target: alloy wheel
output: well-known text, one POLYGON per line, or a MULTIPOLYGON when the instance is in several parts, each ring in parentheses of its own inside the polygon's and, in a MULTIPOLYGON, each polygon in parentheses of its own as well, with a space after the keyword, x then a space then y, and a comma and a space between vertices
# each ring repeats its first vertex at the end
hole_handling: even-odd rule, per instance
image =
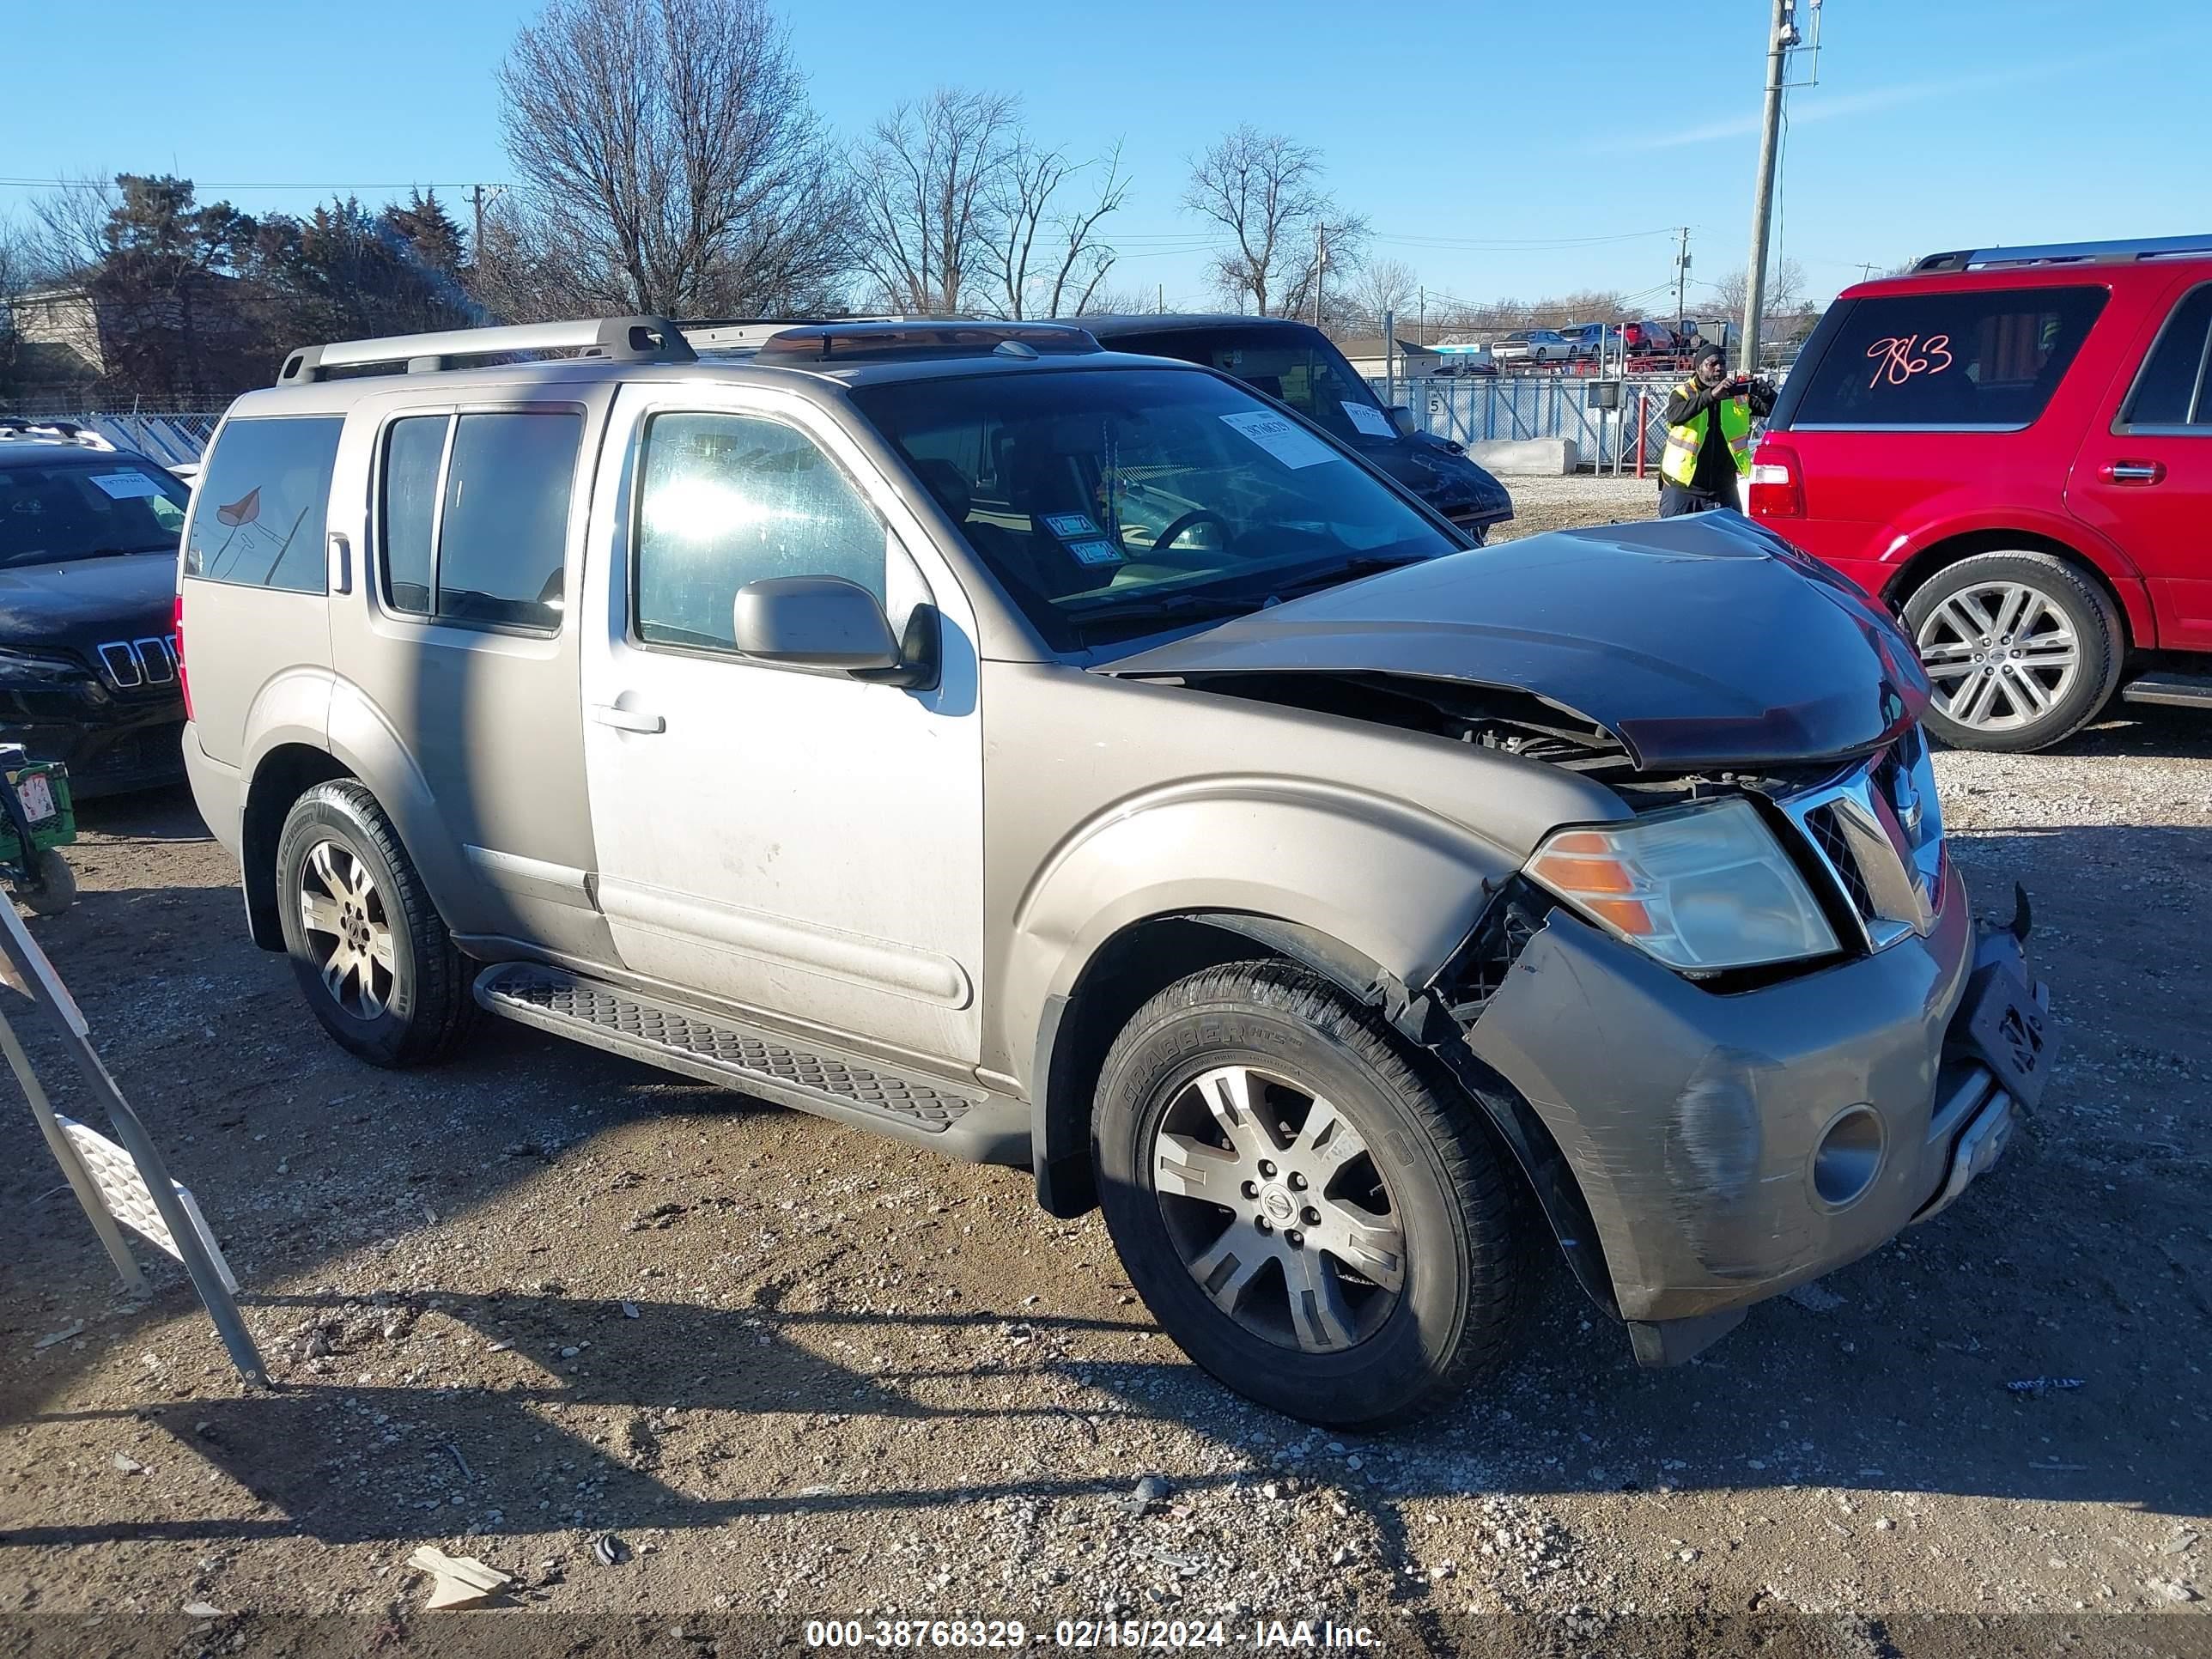
POLYGON ((343 843, 327 840, 315 843, 301 863, 297 896, 301 920, 319 979, 332 999, 347 1013, 367 1021, 380 1018, 390 1002, 396 978, 396 945, 383 898, 364 862, 343 843))
POLYGON ((1967 587, 1943 599, 1921 624, 1915 643, 1934 688, 1936 708, 1960 726, 1986 732, 2022 727, 2050 713, 2071 690, 2081 671, 2081 645, 2068 617, 2042 591, 2016 581, 1992 581, 1967 587))
POLYGON ((1167 1230, 1185 1267, 1214 1304, 1247 1331, 1279 1346, 1313 1353, 1343 1351, 1370 1337, 1389 1317, 1406 1288, 1405 1228, 1359 1128, 1334 1105, 1286 1079, 1240 1065, 1206 1070, 1182 1086, 1161 1118, 1151 1158, 1153 1183, 1167 1230))

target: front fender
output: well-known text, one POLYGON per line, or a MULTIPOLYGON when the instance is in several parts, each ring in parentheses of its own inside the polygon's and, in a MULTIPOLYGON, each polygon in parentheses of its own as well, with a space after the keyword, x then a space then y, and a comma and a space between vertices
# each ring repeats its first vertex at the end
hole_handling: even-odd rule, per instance
MULTIPOLYGON (((1492 888, 1518 869, 1519 855, 1408 803, 1346 787, 1260 778, 1224 777, 1172 787, 1119 803, 1078 828, 1038 873, 1017 908, 1001 1007, 1005 1053, 1034 1054, 1047 1000, 1072 995, 1087 966, 1116 933, 1152 918, 1231 911, 1291 924, 1329 939, 1405 985, 1425 982, 1471 929, 1492 888)), ((1027 1079, 1034 1099, 1042 1093, 1042 1078, 1027 1079)))

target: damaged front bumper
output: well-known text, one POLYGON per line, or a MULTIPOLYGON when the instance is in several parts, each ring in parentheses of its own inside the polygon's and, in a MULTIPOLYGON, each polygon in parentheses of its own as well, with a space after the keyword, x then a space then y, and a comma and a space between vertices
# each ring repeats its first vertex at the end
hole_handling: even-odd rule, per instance
POLYGON ((1552 912, 1465 1036, 1469 1050, 1516 1089, 1555 1141, 1584 1200, 1616 1304, 1643 1364, 1677 1364, 1732 1328, 1749 1305, 1853 1261, 1948 1205, 2002 1153, 2018 1116, 2039 1098, 2055 1050, 2045 991, 2033 982, 2015 933, 1972 922, 1961 883, 1947 862, 1929 931, 1848 963, 1757 989, 1723 994, 1698 986, 1563 911, 1552 912))

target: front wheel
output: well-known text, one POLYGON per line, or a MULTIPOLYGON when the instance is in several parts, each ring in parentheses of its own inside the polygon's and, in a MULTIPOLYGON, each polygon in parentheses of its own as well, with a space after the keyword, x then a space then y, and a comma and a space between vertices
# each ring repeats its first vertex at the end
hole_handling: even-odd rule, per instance
POLYGON ((26 863, 26 878, 18 886, 18 895, 33 915, 41 917, 57 916, 70 908, 78 891, 74 874, 63 854, 53 847, 33 849, 26 863))
POLYGON ((1926 724, 1954 747, 2014 752, 2042 750, 2063 739, 2094 717, 2117 689, 2124 661, 2123 629, 2115 606, 2094 582, 2062 558, 2039 550, 1980 554, 1946 567, 1911 594, 1903 614, 1936 693, 1926 724))
POLYGON ((317 1018, 343 1047, 373 1064, 399 1068, 442 1058, 458 1046, 474 1020, 467 970, 395 829, 368 789, 349 779, 319 785, 296 800, 287 817, 277 848, 277 890, 284 943, 302 992, 317 1018))
POLYGON ((1316 975, 1267 961, 1209 969, 1173 984, 1139 1010, 1101 1068, 1092 1140, 1106 1223, 1132 1283, 1161 1325, 1194 1361, 1237 1392, 1298 1419, 1333 1425, 1371 1427, 1422 1413, 1504 1362, 1528 1275, 1522 1196, 1472 1106, 1416 1069, 1389 1030, 1316 975))

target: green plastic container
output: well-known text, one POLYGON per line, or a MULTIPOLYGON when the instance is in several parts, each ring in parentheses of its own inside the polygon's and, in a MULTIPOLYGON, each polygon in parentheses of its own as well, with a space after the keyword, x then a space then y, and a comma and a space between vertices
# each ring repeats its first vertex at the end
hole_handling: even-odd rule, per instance
MULTIPOLYGON (((58 762, 29 762, 6 773, 30 823, 33 852, 69 845, 76 840, 76 827, 66 767, 58 762)), ((10 816, 0 811, 0 862, 21 866, 27 860, 10 816)))

